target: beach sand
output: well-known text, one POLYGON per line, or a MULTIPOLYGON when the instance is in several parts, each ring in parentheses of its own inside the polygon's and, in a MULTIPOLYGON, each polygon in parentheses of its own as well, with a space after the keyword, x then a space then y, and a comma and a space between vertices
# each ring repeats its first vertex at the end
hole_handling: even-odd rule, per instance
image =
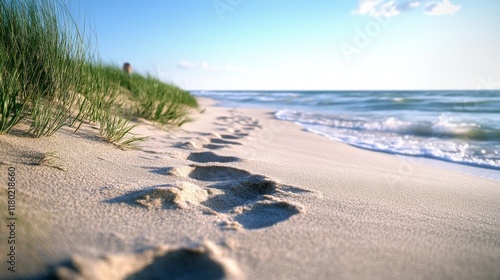
POLYGON ((500 182, 490 180, 432 166, 417 158, 406 158, 354 148, 302 130, 298 125, 274 119, 268 110, 217 108, 212 100, 201 99, 205 112, 180 130, 167 132, 141 120, 133 132, 150 137, 148 141, 139 144, 140 150, 123 151, 97 137, 97 127, 85 126, 76 134, 67 127, 49 138, 32 139, 15 130, 12 135, 0 135, 1 227, 2 231, 0 279, 56 276, 60 279, 163 279, 167 275, 175 279, 500 279, 500 182), (7 171, 10 166, 16 168, 16 273, 9 272, 5 255, 9 253, 7 223, 7 171))

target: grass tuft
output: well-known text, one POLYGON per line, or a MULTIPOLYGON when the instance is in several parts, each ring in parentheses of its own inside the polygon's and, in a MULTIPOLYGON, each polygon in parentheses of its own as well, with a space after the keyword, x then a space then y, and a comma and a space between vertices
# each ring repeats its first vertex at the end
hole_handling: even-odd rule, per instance
POLYGON ((144 141, 147 138, 143 137, 127 137, 130 132, 135 126, 130 124, 129 121, 117 115, 112 115, 106 114, 100 122, 100 132, 107 142, 115 143, 119 147, 125 149, 131 149, 135 148, 135 143, 144 141))
POLYGON ((60 159, 59 156, 57 156, 56 152, 48 152, 43 154, 42 153, 36 164, 36 165, 41 166, 45 166, 58 169, 62 171, 66 171, 65 167, 59 163, 60 159))

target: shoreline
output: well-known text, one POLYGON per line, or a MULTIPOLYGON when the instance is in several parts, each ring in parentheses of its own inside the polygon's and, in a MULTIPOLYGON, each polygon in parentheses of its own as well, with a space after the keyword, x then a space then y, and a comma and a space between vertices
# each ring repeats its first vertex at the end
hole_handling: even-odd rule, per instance
MULTIPOLYGON (((217 107, 212 100, 198 99, 206 111, 177 131, 166 132, 143 120, 132 132, 150 137, 140 145, 140 150, 123 151, 94 137, 95 127, 84 127, 78 136, 64 129, 50 138, 33 139, 14 135, 0 135, 1 169, 14 165, 19 172, 18 214, 24 221, 18 232, 26 237, 19 247, 20 277, 44 276, 55 273, 63 280, 79 275, 85 279, 114 279, 174 273, 173 267, 191 277, 211 275, 215 278, 241 279, 324 278, 353 279, 427 279, 431 278, 484 279, 500 278, 500 244, 500 183, 478 177, 410 161, 393 155, 359 149, 306 131, 294 123, 277 120, 267 109, 217 107), (50 165, 40 164, 47 152, 58 152, 50 165)), ((9 275, 3 267, 0 275, 9 275)))
MULTIPOLYGON (((343 142, 315 132, 306 130, 307 132, 324 137, 332 141, 345 144, 358 149, 379 153, 391 155, 405 159, 413 164, 425 164, 436 167, 454 171, 494 181, 500 182, 500 170, 496 169, 487 168, 479 166, 468 164, 444 160, 445 159, 434 158, 422 156, 415 156, 393 153, 354 146, 343 142)), ((268 112, 272 112, 273 116, 276 120, 293 123, 302 127, 300 123, 297 123, 279 119, 274 115, 277 110, 269 108, 247 107, 234 107, 237 108, 241 108, 263 110, 267 110, 268 112)), ((202 96, 202 99, 210 99, 213 103, 216 106, 224 108, 232 108, 216 103, 221 103, 220 101, 202 96)))

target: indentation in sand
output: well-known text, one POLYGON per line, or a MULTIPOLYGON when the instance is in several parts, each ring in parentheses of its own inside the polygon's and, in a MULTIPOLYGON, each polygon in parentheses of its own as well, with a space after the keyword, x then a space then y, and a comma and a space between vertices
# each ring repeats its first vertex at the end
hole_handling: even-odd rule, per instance
POLYGON ((245 170, 224 166, 202 166, 192 165, 172 168, 169 174, 181 177, 194 179, 206 182, 214 182, 216 183, 205 188, 206 194, 203 195, 203 199, 196 202, 205 212, 210 209, 210 214, 224 217, 224 221, 220 225, 225 229, 231 229, 236 230, 243 229, 258 229, 271 226, 275 224, 286 220, 292 216, 303 211, 302 206, 277 198, 280 197, 292 197, 307 191, 290 186, 280 184, 269 178, 264 176, 252 174, 245 170))
MULTIPOLYGON (((252 175, 239 180, 229 181, 213 185, 210 187, 220 191, 216 195, 214 190, 208 193, 214 193, 202 204, 212 209, 217 212, 229 214, 229 220, 222 221, 221 226, 225 229, 238 230, 242 228, 254 230, 268 227, 288 219, 292 216, 303 212, 303 206, 274 197, 278 194, 286 196, 288 192, 284 192, 283 189, 285 187, 266 177, 258 175, 252 175)), ((286 186, 288 190, 297 189, 292 187, 286 186)))
POLYGON ((191 141, 186 141, 188 142, 179 143, 181 144, 174 145, 174 147, 188 149, 200 149, 204 146, 202 144, 197 142, 191 141))
POLYGON ((109 255, 94 259, 75 256, 70 261, 68 265, 60 266, 55 269, 55 276, 60 279, 64 280, 71 279, 113 280, 124 279, 130 280, 137 279, 242 279, 243 276, 239 268, 233 260, 223 257, 221 248, 211 242, 206 242, 201 246, 174 249, 165 246, 159 247, 153 250, 148 250, 140 254, 130 255, 109 255))
POLYGON ((224 139, 235 140, 240 139, 249 135, 248 133, 236 133, 234 134, 227 134, 221 135, 221 138, 224 139))
POLYGON ((233 145, 243 145, 240 143, 235 141, 231 141, 217 138, 214 138, 209 141, 214 144, 233 145))
POLYGON ((223 116, 215 118, 218 120, 225 121, 231 121, 233 118, 229 116, 223 116))
POLYGON ((224 145, 218 145, 212 144, 209 144, 205 145, 202 147, 210 150, 214 150, 221 149, 227 147, 224 145))
POLYGON ((241 161, 241 159, 237 157, 220 156, 212 152, 201 152, 197 153, 192 153, 186 158, 189 160, 200 163, 205 163, 216 162, 223 163, 236 162, 241 161))
POLYGON ((241 214, 238 215, 233 219, 245 228, 251 230, 265 228, 286 220, 292 216, 301 213, 302 207, 285 201, 276 202, 268 201, 261 201, 244 208, 241 214))
POLYGON ((217 211, 228 211, 236 207, 259 200, 265 199, 263 195, 276 193, 278 191, 278 187, 277 183, 263 176, 257 175, 251 175, 239 180, 235 180, 216 184, 210 187, 222 192, 215 195, 211 195, 209 199, 202 204, 217 211))
POLYGON ((138 191, 134 191, 113 199, 106 201, 110 203, 115 203, 124 202, 129 204, 141 206, 150 209, 160 208, 169 209, 185 209, 191 206, 196 206, 208 199, 208 194, 207 190, 203 189, 196 185, 188 182, 180 182, 173 185, 158 186, 138 191))
POLYGON ((211 182, 224 181, 234 180, 236 178, 240 178, 245 177, 251 174, 247 171, 231 167, 221 166, 199 166, 196 165, 192 166, 175 167, 168 173, 171 175, 175 175, 179 177, 187 177, 201 181, 211 182))

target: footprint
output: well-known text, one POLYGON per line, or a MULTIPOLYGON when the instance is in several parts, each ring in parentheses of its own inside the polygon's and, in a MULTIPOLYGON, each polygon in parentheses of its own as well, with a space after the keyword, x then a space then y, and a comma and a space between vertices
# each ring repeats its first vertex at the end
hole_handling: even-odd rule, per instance
MULTIPOLYGON (((187 182, 181 182, 171 185, 164 185, 152 187, 144 190, 130 192, 122 196, 108 200, 107 203, 125 203, 150 209, 195 209, 200 210, 204 213, 216 216, 222 229, 235 230, 247 229, 251 230, 265 228, 286 220, 292 216, 302 212, 303 207, 288 201, 284 198, 296 197, 302 193, 308 191, 290 186, 280 184, 268 177, 252 174, 248 171, 232 167, 213 165, 191 165, 187 166, 180 166, 163 169, 167 175, 182 178, 189 178, 204 182, 214 182, 209 187, 203 187, 187 182)), ((231 159, 231 157, 222 157, 210 152, 190 154, 191 159, 200 160, 231 159)))
POLYGON ((217 117, 216 120, 224 122, 229 123, 234 121, 234 118, 229 116, 220 116, 222 117, 217 117))
POLYGON ((248 133, 244 133, 240 131, 242 130, 239 130, 235 131, 234 135, 235 135, 239 137, 246 137, 250 135, 248 133))
POLYGON ((242 129, 248 131, 253 130, 257 128, 261 128, 259 129, 263 128, 259 125, 255 126, 251 125, 252 126, 246 126, 242 127, 242 129))
POLYGON ((303 212, 303 207, 299 205, 277 198, 275 195, 287 196, 289 191, 295 191, 296 188, 288 186, 283 186, 268 178, 258 175, 252 175, 240 180, 229 181, 210 186, 220 192, 209 191, 209 194, 218 193, 215 195, 210 195, 209 199, 201 204, 219 213, 227 213, 229 220, 224 221, 221 225, 224 229, 237 230, 242 228, 251 230, 265 228, 286 220, 292 216, 303 212))
POLYGON ((221 145, 207 144, 208 145, 204 145, 203 148, 210 149, 210 150, 214 150, 221 149, 226 147, 225 145, 221 145))
POLYGON ((217 162, 222 163, 237 162, 242 160, 238 157, 220 156, 212 152, 200 152, 198 153, 192 153, 186 158, 189 160, 200 163, 204 163, 217 162))
POLYGON ((210 187, 230 192, 235 196, 245 199, 251 199, 256 197, 260 195, 271 194, 277 192, 279 187, 277 183, 269 178, 259 175, 250 175, 241 179, 237 179, 225 182, 219 183, 210 187))
POLYGON ((208 191, 217 195, 211 195, 209 199, 202 204, 218 212, 225 212, 246 204, 265 199, 262 195, 269 195, 278 192, 278 187, 277 183, 263 176, 257 175, 252 175, 240 180, 233 180, 213 185, 210 187, 217 190, 220 192, 212 191, 208 191))
POLYGON ((213 144, 214 144, 237 145, 242 145, 241 143, 233 141, 226 140, 222 139, 214 138, 209 141, 213 144))
POLYGON ((187 166, 176 167, 170 170, 169 174, 181 177, 194 179, 207 182, 218 182, 206 188, 208 195, 208 199, 199 202, 201 205, 220 214, 229 215, 229 220, 222 226, 236 229, 238 224, 247 229, 257 229, 270 226, 287 219, 292 216, 301 212, 302 207, 276 197, 292 197, 304 192, 308 191, 293 187, 280 184, 269 178, 264 176, 252 174, 247 171, 231 167, 221 166, 201 166, 193 165, 187 166), (263 214, 262 220, 260 223, 253 221, 263 214))
POLYGON ((228 181, 242 178, 250 175, 251 174, 247 171, 235 168, 222 166, 202 166, 192 165, 194 166, 173 167, 167 174, 174 175, 181 177, 187 177, 201 181, 210 182, 228 181))
POLYGON ((180 182, 173 185, 169 185, 157 186, 143 190, 130 192, 122 196, 105 201, 109 203, 126 203, 131 205, 140 206, 149 209, 184 209, 197 206, 208 199, 208 194, 207 190, 203 189, 196 185, 188 182, 180 182))
POLYGON ((277 202, 258 202, 243 210, 244 211, 233 219, 240 224, 246 229, 252 230, 259 229, 271 226, 288 219, 292 216, 298 214, 302 212, 302 207, 293 204, 288 202, 283 201, 277 202))
POLYGON ((221 135, 221 138, 224 139, 235 140, 240 139, 249 135, 248 133, 236 133, 234 134, 229 134, 221 135))
POLYGON ((181 249, 176 251, 168 253, 164 256, 158 257, 150 264, 138 272, 128 277, 127 279, 168 279, 194 279, 223 279, 227 277, 223 265, 215 261, 208 255, 204 249, 181 249))
POLYGON ((180 143, 173 146, 173 147, 177 148, 190 149, 190 150, 197 149, 201 149, 203 147, 201 143, 196 142, 192 141, 188 141, 186 142, 180 143))
POLYGON ((196 247, 191 247, 174 249, 164 246, 151 250, 147 250, 140 254, 130 255, 109 255, 94 259, 75 256, 71 258, 68 264, 56 267, 54 273, 57 278, 62 280, 71 279, 91 279, 95 280, 108 279, 125 279, 129 280, 140 279, 239 279, 243 278, 242 273, 234 261, 230 259, 223 257, 221 249, 216 245, 211 242, 205 242, 204 244, 196 247))
POLYGON ((233 133, 235 135, 243 137, 250 135, 248 133, 244 133, 241 129, 239 129, 228 127, 229 128, 225 128, 225 132, 228 133, 233 133))

